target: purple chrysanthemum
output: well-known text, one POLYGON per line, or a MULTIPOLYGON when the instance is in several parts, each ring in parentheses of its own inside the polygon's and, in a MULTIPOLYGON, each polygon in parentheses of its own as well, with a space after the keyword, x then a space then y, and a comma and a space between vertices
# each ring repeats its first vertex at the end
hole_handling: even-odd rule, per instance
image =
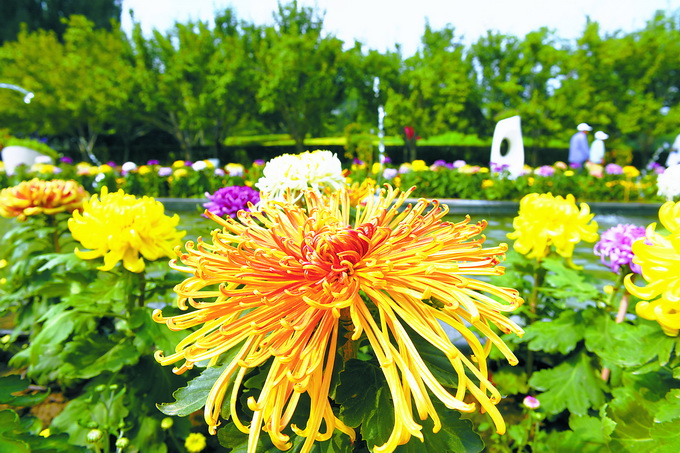
POLYGON ((430 167, 431 170, 435 170, 439 168, 447 168, 449 169, 453 168, 453 164, 448 163, 444 160, 439 159, 441 160, 436 160, 430 167))
POLYGON ((501 173, 505 171, 509 168, 509 164, 501 164, 493 162, 490 162, 490 168, 491 172, 496 173, 501 173))
POLYGON ((59 159, 60 162, 66 164, 71 164, 73 163, 73 159, 67 156, 64 156, 59 159))
POLYGON ((606 230, 601 236, 599 241, 594 248, 594 253, 601 258, 602 263, 607 266, 615 273, 619 273, 621 266, 628 265, 633 273, 640 273, 640 266, 632 262, 633 256, 632 245, 637 239, 645 236, 645 228, 643 227, 630 224, 620 224, 606 230))
POLYGON ((606 165, 605 169, 605 173, 611 175, 619 175, 623 174, 623 169, 620 165, 613 163, 611 163, 606 165))
POLYGON ((170 167, 162 167, 158 169, 158 175, 161 177, 166 177, 172 174, 173 172, 172 168, 170 167))
POLYGON ((152 159, 147 161, 147 165, 151 166, 152 165, 159 165, 160 163, 160 161, 156 159, 152 159))
POLYGON ((535 170, 535 174, 539 176, 548 177, 553 176, 555 173, 555 168, 551 166, 545 165, 542 166, 535 170))
POLYGON ((385 168, 383 172, 383 178, 387 179, 388 180, 392 180, 398 174, 398 170, 393 168, 385 168))
POLYGON ((213 213, 221 217, 227 216, 234 217, 239 210, 248 210, 248 202, 255 204, 260 201, 260 196, 259 191, 253 189, 247 186, 231 186, 219 189, 213 194, 206 193, 207 198, 211 201, 203 204, 204 207, 213 213))

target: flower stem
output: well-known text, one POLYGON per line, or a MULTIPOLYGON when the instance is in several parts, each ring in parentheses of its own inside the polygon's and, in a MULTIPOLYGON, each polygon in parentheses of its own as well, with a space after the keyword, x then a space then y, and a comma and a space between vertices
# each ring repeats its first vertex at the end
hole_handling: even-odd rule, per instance
POLYGON ((341 348, 341 353, 343 358, 343 362, 347 362, 349 359, 356 358, 358 350, 357 345, 357 341, 352 340, 351 338, 354 332, 354 326, 351 319, 349 308, 341 309, 340 323, 347 331, 344 335, 346 341, 341 348))
MULTIPOLYGON (((623 322, 628 309, 629 301, 629 294, 624 288, 624 292, 620 300, 615 322, 619 324, 623 322)), ((626 267, 621 269, 616 285, 610 296, 608 304, 611 308, 613 305, 613 299, 618 292, 619 288, 622 286, 625 276, 628 272, 628 267, 626 267)), ((601 379, 606 382, 609 378, 610 374, 610 369, 607 367, 603 367, 601 374, 601 379)))

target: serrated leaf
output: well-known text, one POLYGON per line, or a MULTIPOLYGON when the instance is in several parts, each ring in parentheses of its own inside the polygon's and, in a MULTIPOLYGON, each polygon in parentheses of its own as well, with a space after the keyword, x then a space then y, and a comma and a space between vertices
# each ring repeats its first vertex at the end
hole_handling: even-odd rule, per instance
POLYGON ((657 324, 638 319, 636 324, 631 324, 626 322, 618 324, 608 316, 600 316, 587 321, 591 327, 585 332, 586 348, 599 356, 610 365, 626 368, 639 367, 648 363, 656 358, 660 365, 666 364, 669 360, 677 340, 664 334, 657 324))
POLYGON ((116 372, 125 366, 135 364, 139 359, 139 352, 126 336, 116 341, 99 338, 81 337, 69 341, 64 348, 64 360, 68 365, 63 371, 64 376, 74 379, 78 378, 85 379, 92 378, 104 372, 116 372))
POLYGON ((480 436, 473 430, 473 426, 470 420, 461 419, 461 414, 457 411, 448 409, 439 403, 435 402, 435 408, 440 418, 442 425, 441 429, 436 433, 432 433, 433 421, 429 419, 422 421, 424 442, 412 437, 410 441, 405 445, 399 446, 394 450, 398 453, 420 453, 424 452, 459 453, 472 453, 481 452, 484 448, 484 444, 480 436))
POLYGON ((381 370, 374 363, 352 359, 345 362, 345 368, 339 375, 339 384, 336 390, 336 402, 340 407, 339 418, 347 425, 354 428, 360 428, 362 435, 370 449, 374 445, 381 445, 387 441, 394 425, 394 419, 393 406, 386 380, 381 370))
POLYGON ((172 394, 176 401, 173 403, 167 403, 157 404, 158 409, 166 415, 186 416, 204 407, 209 393, 215 383, 224 370, 236 355, 240 348, 238 345, 226 352, 220 360, 220 364, 213 367, 209 367, 202 371, 200 375, 190 381, 186 386, 177 390, 172 394))
POLYGON ((587 281, 587 274, 579 270, 572 269, 567 267, 562 259, 550 257, 543 260, 542 265, 544 268, 550 271, 545 278, 545 282, 546 286, 542 288, 542 291, 558 299, 566 299, 572 297, 580 301, 586 302, 600 299, 602 297, 601 292, 595 285, 587 281))
POLYGON ((549 321, 542 321, 533 323, 525 328, 525 333, 523 340, 528 342, 528 348, 533 351, 543 351, 549 353, 554 353, 558 352, 565 355, 574 350, 577 345, 584 337, 586 327, 580 312, 566 310, 561 312, 559 316, 553 320, 549 321))
POLYGON ((598 409, 605 401, 605 385, 591 364, 591 358, 583 351, 582 351, 570 357, 554 368, 539 371, 533 374, 529 382, 532 387, 543 392, 537 396, 541 403, 541 407, 546 413, 557 414, 567 409, 574 415, 583 416, 587 414, 588 409, 593 408, 598 409))
POLYGON ((671 421, 680 418, 680 389, 673 389, 668 392, 664 400, 657 401, 656 407, 654 421, 660 423, 671 421))
POLYGON ((578 448, 581 451, 602 451, 609 442, 612 434, 616 426, 615 422, 607 417, 599 418, 588 416, 574 416, 572 415, 569 420, 569 426, 577 435, 580 444, 584 444, 578 448), (587 444, 591 447, 586 448, 587 444))

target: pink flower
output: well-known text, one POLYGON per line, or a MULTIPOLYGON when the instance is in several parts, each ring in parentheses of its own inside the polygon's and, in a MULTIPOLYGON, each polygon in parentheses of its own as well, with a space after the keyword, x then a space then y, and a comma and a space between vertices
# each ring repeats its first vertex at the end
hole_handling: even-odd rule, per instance
POLYGON ((640 273, 640 266, 632 262, 633 256, 632 245, 637 239, 645 236, 645 227, 628 224, 618 224, 602 233, 600 240, 594 247, 594 251, 595 255, 600 256, 602 263, 610 268, 612 272, 618 273, 622 266, 629 266, 631 271, 635 273, 640 273))
POLYGON ((539 409, 540 405, 540 401, 536 398, 532 396, 528 395, 524 398, 523 403, 523 405, 527 408, 531 410, 539 409))

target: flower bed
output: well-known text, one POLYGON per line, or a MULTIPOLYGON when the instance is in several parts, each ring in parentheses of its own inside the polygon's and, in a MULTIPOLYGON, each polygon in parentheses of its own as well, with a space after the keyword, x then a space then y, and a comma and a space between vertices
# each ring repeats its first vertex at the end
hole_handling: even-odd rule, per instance
MULTIPOLYGON (((375 164, 370 168, 358 161, 346 167, 343 174, 350 183, 371 180, 381 184, 387 182, 395 187, 406 189, 415 186, 414 196, 429 198, 448 198, 490 200, 518 200, 528 193, 551 193, 564 196, 571 194, 583 201, 598 201, 627 202, 632 201, 657 202, 679 195, 678 178, 673 176, 673 170, 664 178, 665 168, 657 165, 643 170, 630 166, 621 167, 615 164, 587 166, 581 169, 572 169, 562 162, 535 168, 526 167, 523 174, 512 180, 503 168, 493 165, 489 167, 472 166, 460 161, 449 163, 438 161, 428 166, 423 160, 397 166, 375 164)), ((247 168, 239 164, 229 164, 216 168, 211 161, 187 162, 178 160, 167 166, 153 160, 141 166, 131 162, 119 165, 113 162, 96 166, 84 163, 75 164, 68 159, 63 159, 57 164, 36 164, 29 168, 21 168, 10 178, 0 170, 0 187, 9 187, 29 178, 50 179, 73 179, 92 191, 99 192, 104 185, 111 191, 122 189, 127 193, 139 196, 170 197, 203 197, 227 186, 254 186, 262 176, 265 162, 257 161, 247 168)))
MULTIPOLYGON (((665 202, 658 213, 662 228, 619 225, 601 234, 588 205, 568 196, 532 192, 521 199, 509 238, 513 246, 484 239, 485 221, 447 220, 447 207, 425 199, 406 205, 418 189, 401 191, 386 184, 379 192, 366 180, 348 183, 336 158, 319 152, 277 161, 275 169, 264 166, 253 188, 273 188, 253 197, 243 176, 243 189, 210 196, 205 214, 215 227, 209 236, 188 239, 155 198, 108 190, 107 184, 91 196, 76 181, 31 179, 0 192, 0 214, 15 220, 0 249, 0 313, 14 322, 1 344, 6 368, 0 380, 4 442, 31 451, 229 451, 270 452, 292 448, 299 452, 434 451, 677 451, 680 306, 679 267, 680 203, 665 202), (588 242, 611 276, 606 283, 572 262, 575 245, 588 242), (60 401, 58 413, 45 416, 46 402, 60 401)), ((416 168, 397 177, 438 172, 416 168)))

